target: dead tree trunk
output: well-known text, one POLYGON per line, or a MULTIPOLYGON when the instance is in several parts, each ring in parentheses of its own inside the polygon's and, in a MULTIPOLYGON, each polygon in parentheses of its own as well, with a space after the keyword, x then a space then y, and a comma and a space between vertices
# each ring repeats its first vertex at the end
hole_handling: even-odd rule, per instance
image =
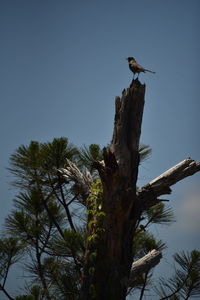
POLYGON ((100 300, 125 300, 126 294, 132 262, 132 244, 135 225, 140 217, 141 211, 140 203, 137 201, 136 190, 136 184, 138 172, 139 158, 139 154, 138 149, 141 130, 145 91, 145 85, 141 85, 138 80, 134 80, 128 89, 124 90, 121 98, 116 97, 116 106, 114 130, 111 146, 104 149, 104 165, 97 162, 95 165, 99 172, 103 187, 103 200, 101 204, 99 213, 103 212, 102 218, 96 218, 96 223, 92 222, 94 226, 88 226, 88 238, 87 242, 83 274, 82 294, 80 299, 85 300, 93 299, 100 300))
POLYGON ((101 179, 100 190, 89 172, 82 173, 73 162, 68 161, 68 168, 58 170, 67 182, 74 182, 80 193, 87 208, 88 215, 86 247, 83 265, 83 274, 80 300, 125 300, 128 286, 134 287, 137 283, 137 275, 147 272, 157 264, 158 264, 162 256, 161 252, 154 250, 152 251, 138 261, 132 263, 132 243, 135 230, 141 219, 141 213, 163 200, 158 198, 159 196, 171 193, 171 186, 179 181, 200 171, 200 163, 188 158, 179 163, 136 191, 136 183, 138 174, 139 158, 139 143, 144 105, 145 87, 137 80, 133 80, 129 88, 123 91, 122 98, 116 97, 116 105, 114 129, 112 141, 110 147, 104 148, 104 162, 95 162, 94 165, 98 171, 101 179))
POLYGON ((162 174, 158 177, 136 191, 136 183, 138 174, 139 158, 139 143, 144 105, 145 87, 137 80, 133 80, 129 88, 123 91, 122 98, 116 97, 116 105, 114 129, 112 141, 110 147, 104 148, 104 162, 95 162, 94 166, 98 170, 103 188, 101 198, 95 191, 91 193, 92 177, 87 174, 82 174, 75 165, 70 164, 66 170, 60 170, 64 177, 75 182, 79 187, 85 199, 88 213, 87 236, 86 248, 84 262, 81 295, 81 300, 125 300, 128 286, 135 286, 137 280, 136 276, 148 271, 160 262, 162 255, 159 251, 154 250, 139 260, 132 264, 132 243, 135 230, 141 218, 142 212, 161 201, 158 197, 162 195, 171 193, 171 186, 177 182, 200 171, 200 163, 189 158, 184 160, 162 174))

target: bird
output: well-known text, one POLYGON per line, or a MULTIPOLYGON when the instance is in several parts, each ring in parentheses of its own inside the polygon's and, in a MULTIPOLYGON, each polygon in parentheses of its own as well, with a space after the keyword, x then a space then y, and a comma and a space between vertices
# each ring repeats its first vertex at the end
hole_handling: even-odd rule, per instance
POLYGON ((144 68, 140 65, 137 62, 133 57, 128 57, 127 59, 128 61, 130 70, 132 71, 134 75, 137 73, 139 77, 139 73, 143 72, 146 73, 144 72, 149 72, 154 74, 156 73, 152 71, 144 68))

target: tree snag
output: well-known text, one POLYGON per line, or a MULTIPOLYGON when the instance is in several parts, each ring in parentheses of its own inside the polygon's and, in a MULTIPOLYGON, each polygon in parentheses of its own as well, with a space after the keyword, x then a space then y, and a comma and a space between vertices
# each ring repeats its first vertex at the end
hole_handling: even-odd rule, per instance
POLYGON ((160 201, 168 201, 157 197, 171 193, 171 186, 184 178, 192 175, 200 170, 200 164, 189 158, 184 160, 168 170, 147 184, 140 188, 136 189, 139 161, 139 143, 144 105, 145 87, 137 79, 132 81, 130 87, 122 92, 122 98, 116 96, 114 130, 111 145, 103 150, 103 162, 97 161, 93 162, 93 167, 97 169, 101 180, 93 178, 89 173, 82 174, 76 166, 68 161, 68 168, 58 170, 67 182, 71 180, 78 186, 84 200, 88 215, 87 226, 87 233, 81 283, 81 300, 125 300, 128 286, 133 287, 137 285, 138 275, 147 274, 154 266, 158 264, 162 256, 161 252, 154 249, 146 255, 137 261, 132 262, 133 237, 141 218, 143 212, 156 204, 160 201))
MULTIPOLYGON (((133 80, 129 88, 123 91, 122 98, 116 97, 114 130, 111 146, 104 149, 104 165, 96 161, 95 166, 99 172, 103 187, 103 193, 102 202, 98 213, 102 212, 102 218, 98 218, 94 216, 88 216, 88 234, 84 265, 82 291, 81 299, 86 300, 92 299, 101 300, 99 299, 120 300, 125 299, 128 285, 130 271, 132 263, 132 245, 134 229, 141 212, 141 208, 136 197, 136 184, 138 172, 139 160, 139 151, 138 153, 144 103, 145 87, 137 80, 133 80), (93 218, 93 226, 89 226, 93 218)), ((90 201, 87 208, 91 211, 91 203, 90 201)))

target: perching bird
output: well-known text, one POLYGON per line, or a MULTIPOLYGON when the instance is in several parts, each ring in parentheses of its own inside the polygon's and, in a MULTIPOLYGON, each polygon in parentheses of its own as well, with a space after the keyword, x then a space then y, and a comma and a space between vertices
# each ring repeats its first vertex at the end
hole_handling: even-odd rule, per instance
POLYGON ((130 70, 132 71, 134 75, 135 75, 137 72, 139 77, 139 73, 144 72, 144 73, 146 72, 150 72, 155 74, 156 73, 152 71, 144 68, 136 62, 136 60, 132 57, 128 57, 127 59, 128 61, 130 70))

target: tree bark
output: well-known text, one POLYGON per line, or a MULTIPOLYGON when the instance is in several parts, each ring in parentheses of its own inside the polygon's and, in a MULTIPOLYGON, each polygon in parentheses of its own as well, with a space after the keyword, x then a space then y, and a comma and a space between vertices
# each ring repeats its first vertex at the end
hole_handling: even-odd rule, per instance
POLYGON ((104 163, 96 162, 92 165, 98 170, 103 188, 102 197, 91 193, 90 188, 94 182, 89 174, 82 174, 74 165, 69 163, 69 167, 65 170, 60 170, 66 180, 73 180, 82 192, 88 214, 87 229, 87 235, 81 285, 81 300, 125 300, 128 286, 134 286, 135 282, 134 276, 146 271, 146 273, 160 261, 161 256, 161 252, 152 252, 140 260, 132 264, 132 246, 134 233, 143 212, 160 201, 166 201, 158 198, 159 196, 171 193, 171 186, 186 177, 200 171, 200 164, 189 158, 181 162, 144 186, 136 191, 136 183, 138 174, 139 158, 139 143, 144 105, 145 87, 137 79, 132 81, 130 87, 122 92, 122 97, 117 97, 115 105, 115 118, 113 135, 111 145, 103 150, 104 163))
POLYGON ((132 261, 132 245, 134 229, 141 212, 140 205, 137 201, 136 192, 136 184, 138 172, 139 158, 139 141, 141 130, 145 91, 145 85, 141 85, 137 79, 133 80, 129 88, 123 91, 121 98, 117 97, 116 102, 115 120, 113 136, 111 146, 104 149, 104 165, 97 162, 95 167, 98 169, 103 186, 103 200, 101 210, 105 215, 99 226, 97 219, 96 229, 88 227, 88 240, 86 248, 81 299, 86 300, 92 299, 99 300, 125 300, 132 261), (96 242, 90 241, 97 236, 96 242), (101 234, 97 235, 97 227, 101 234), (91 257, 96 257, 93 261, 91 257))
MULTIPOLYGON (((96 268, 95 275, 96 281, 98 277, 97 286, 101 286, 104 296, 100 296, 103 297, 110 296, 106 289, 111 287, 110 283, 107 285, 103 278, 108 278, 108 271, 110 271, 110 261, 115 261, 113 268, 116 274, 118 270, 123 271, 123 267, 118 260, 117 251, 122 248, 115 249, 114 245, 124 245, 116 238, 121 238, 121 240, 127 242, 131 247, 132 239, 128 240, 126 233, 129 232, 129 238, 134 232, 135 220, 139 220, 139 217, 142 212, 160 201, 168 201, 166 200, 156 198, 162 195, 171 193, 171 189, 170 187, 179 181, 200 171, 200 163, 188 158, 169 169, 142 187, 137 190, 137 194, 133 193, 133 190, 126 190, 124 204, 122 202, 123 191, 120 186, 119 193, 110 201, 111 205, 111 209, 108 220, 105 218, 103 226, 108 232, 98 242, 95 246, 88 243, 87 247, 85 263, 84 283, 82 291, 82 295, 81 299, 101 299, 96 296, 92 298, 90 288, 94 280, 89 271, 92 264, 90 263, 88 258, 94 250, 98 248, 97 255, 98 260, 94 261, 96 268), (126 217, 126 208, 129 208, 132 204, 131 214, 128 214, 129 218, 126 222, 129 226, 125 227, 130 231, 124 231, 124 238, 120 232, 115 230, 120 230, 122 223, 120 222, 125 222, 123 218, 120 218, 120 212, 126 217), (106 243, 113 246, 109 248, 104 248, 106 243), (118 201, 119 207, 115 206, 115 201, 118 201), (109 242, 104 238, 109 236, 110 238, 109 242), (98 257, 98 255, 103 253, 103 256, 98 257), (115 260, 109 259, 113 257, 117 259, 115 260), (129 202, 125 200, 130 200, 129 202)), ((124 277, 121 277, 121 283, 120 290, 123 283, 124 287, 134 287, 142 283, 142 279, 139 276, 148 272, 159 263, 162 256, 161 252, 154 249, 142 258, 132 263, 130 273, 127 278, 127 274, 121 273, 124 277)), ((72 162, 68 161, 68 168, 58 170, 67 181, 73 180, 75 184, 79 186, 80 192, 86 198, 91 192, 92 178, 89 173, 83 174, 72 162)), ((106 174, 112 179, 111 172, 112 168, 105 170, 105 164, 100 163, 96 163, 96 166, 105 182, 106 184, 106 174)), ((107 162, 113 166, 115 177, 119 170, 118 165, 112 152, 110 152, 111 158, 107 162)), ((104 210, 109 208, 109 204, 104 201, 104 210)), ((105 158, 107 159, 107 152, 109 149, 104 151, 105 158)), ((122 178, 122 183, 124 183, 125 178, 122 178)), ((127 253, 131 253, 131 248, 127 253)), ((125 254, 128 249, 126 247, 125 254)), ((115 288, 118 292, 119 288, 115 288)))

